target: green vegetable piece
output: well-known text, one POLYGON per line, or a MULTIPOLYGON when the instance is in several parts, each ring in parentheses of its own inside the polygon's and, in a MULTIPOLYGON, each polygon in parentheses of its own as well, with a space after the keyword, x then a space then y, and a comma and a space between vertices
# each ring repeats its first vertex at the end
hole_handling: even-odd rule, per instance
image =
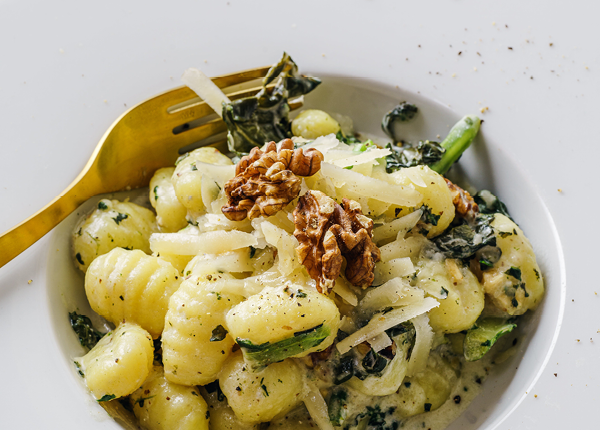
POLYGON ((281 60, 269 70, 263 81, 263 87, 255 96, 238 99, 223 105, 223 118, 228 128, 228 146, 230 151, 239 154, 247 153, 254 147, 260 147, 266 142, 280 140, 291 137, 291 123, 289 119, 290 107, 288 103, 288 99, 309 93, 322 82, 317 78, 299 75, 297 66, 288 54, 284 53, 281 60), (267 89, 267 85, 275 83, 273 89, 267 89))
POLYGON ((420 165, 431 165, 440 161, 446 151, 438 142, 428 141, 419 141, 416 146, 405 142, 401 147, 387 143, 386 148, 390 150, 391 154, 386 157, 386 169, 387 173, 391 173, 402 168, 412 167, 420 165))
POLYGON ((413 104, 404 101, 400 103, 390 111, 384 115, 381 125, 382 128, 385 133, 396 142, 401 141, 395 134, 393 130, 393 125, 397 122, 405 122, 410 120, 415 117, 419 109, 413 104))
POLYGON ((104 402, 112 400, 116 398, 117 397, 113 394, 106 394, 101 398, 96 401, 99 402, 104 402))
POLYGON ((467 331, 464 341, 463 349, 464 355, 467 361, 476 361, 480 359, 485 355, 501 336, 512 331, 517 325, 511 322, 500 318, 488 318, 477 321, 475 326, 467 331))
MULTIPOLYGON (((476 252, 485 247, 496 247, 496 237, 493 229, 490 224, 493 220, 493 215, 488 215, 480 214, 470 223, 465 223, 449 229, 440 235, 436 237, 433 241, 439 251, 449 258, 466 259, 471 258, 476 252)), ((500 258, 501 252, 488 250, 485 257, 478 259, 487 261, 492 264, 500 258)))
POLYGON ((228 332, 222 325, 218 325, 214 330, 213 328, 211 335, 210 342, 216 342, 224 340, 228 333, 228 332))
POLYGON ((273 343, 268 342, 257 345, 248 340, 237 338, 236 341, 241 348, 243 354, 245 359, 251 366, 255 372, 273 363, 281 361, 289 357, 299 354, 320 344, 329 336, 331 331, 329 326, 322 324, 311 329, 295 333, 293 337, 273 343))
MULTIPOLYGON (((505 204, 494 194, 487 190, 481 190, 472 197, 479 207, 479 213, 490 214, 500 213, 506 216, 512 220, 512 219, 505 204)), ((512 233, 509 232, 501 233, 502 238, 512 234, 516 234, 516 231, 512 233)))
POLYGON ((104 335, 95 329, 94 328, 90 320, 87 316, 79 314, 75 312, 70 312, 69 315, 71 327, 77 335, 82 346, 89 349, 92 349, 104 335))
POLYGON ((347 417, 348 413, 348 409, 347 400, 348 394, 346 390, 342 388, 338 387, 332 393, 329 400, 328 405, 328 413, 330 422, 335 426, 341 426, 344 422, 347 417))
POLYGON ((445 174, 453 164, 457 161, 460 156, 469 146, 479 131, 480 123, 480 119, 474 115, 467 115, 454 125, 445 139, 440 144, 446 151, 440 160, 429 167, 441 174, 445 174))

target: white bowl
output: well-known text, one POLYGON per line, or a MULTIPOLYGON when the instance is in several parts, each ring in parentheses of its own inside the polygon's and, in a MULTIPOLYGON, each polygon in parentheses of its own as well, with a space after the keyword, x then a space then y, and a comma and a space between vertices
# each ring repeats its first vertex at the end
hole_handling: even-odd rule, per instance
MULTIPOLYGON (((511 214, 531 241, 546 283, 546 294, 541 304, 535 311, 527 313, 520 321, 518 335, 518 353, 495 368, 484 383, 482 393, 448 429, 453 430, 495 429, 523 400, 544 369, 556 342, 563 315, 565 299, 564 280, 565 276, 564 261, 560 242, 552 217, 528 176, 518 165, 486 131, 485 122, 476 140, 463 156, 455 169, 470 183, 479 189, 490 189, 506 203, 511 214)), ((306 98, 305 108, 317 108, 350 116, 354 120, 355 130, 383 136, 379 125, 383 115, 400 101, 406 100, 416 104, 420 110, 419 115, 406 126, 404 137, 408 140, 426 139, 435 140, 438 136, 445 136, 450 127, 467 112, 455 112, 443 105, 418 94, 372 81, 341 76, 321 75, 324 83, 306 98)), ((72 379, 82 382, 72 363, 74 358, 85 354, 69 324, 68 313, 74 310, 92 316, 83 288, 83 275, 75 268, 70 252, 70 236, 77 219, 94 208, 101 197, 96 197, 87 202, 53 231, 49 250, 60 249, 49 254, 47 281, 48 303, 52 325, 65 365, 71 368, 72 379)), ((118 193, 117 198, 121 199, 130 196, 145 198, 144 192, 118 193)), ((101 407, 90 401, 88 406, 96 412, 101 407)), ((89 396, 81 382, 81 396, 89 396)), ((93 318, 98 325, 103 321, 99 318, 93 318)))

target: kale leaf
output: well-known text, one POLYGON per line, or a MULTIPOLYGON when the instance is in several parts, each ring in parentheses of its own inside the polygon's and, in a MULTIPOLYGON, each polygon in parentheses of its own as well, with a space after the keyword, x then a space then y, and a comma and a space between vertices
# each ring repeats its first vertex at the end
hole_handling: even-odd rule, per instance
POLYGON ((79 314, 75 312, 70 312, 69 315, 71 327, 77 335, 82 346, 89 349, 92 349, 104 335, 94 328, 91 321, 87 316, 79 314))
POLYGON ((418 108, 413 104, 404 101, 400 103, 390 111, 384 115, 381 125, 382 128, 385 133, 396 142, 401 141, 395 134, 393 129, 396 122, 405 122, 414 118, 418 111, 418 108))
POLYGON ((493 215, 478 214, 471 223, 464 223, 450 228, 432 241, 439 251, 448 258, 467 259, 472 258, 477 251, 487 246, 496 247, 496 237, 493 229, 490 225, 494 218, 493 215))
POLYGON ((446 150, 437 142, 427 140, 425 141, 419 141, 416 146, 406 143, 400 147, 395 145, 389 144, 385 147, 393 152, 386 157, 386 172, 391 173, 402 168, 413 167, 419 165, 431 165, 438 162, 442 157, 446 150))
POLYGON ((481 190, 473 196, 474 201, 476 202, 479 208, 479 212, 485 214, 491 214, 498 213, 502 214, 506 216, 512 220, 512 218, 508 212, 506 205, 496 196, 487 190, 481 190))
POLYGON ((223 120, 227 123, 228 133, 228 146, 230 151, 239 154, 247 153, 254 147, 259 147, 270 141, 279 141, 285 138, 291 137, 291 123, 289 119, 290 106, 287 99, 307 94, 322 82, 317 78, 300 75, 296 64, 286 52, 280 62, 272 67, 263 80, 262 89, 254 96, 239 99, 223 105, 223 120), (275 86, 271 89, 266 87, 273 82, 275 86))

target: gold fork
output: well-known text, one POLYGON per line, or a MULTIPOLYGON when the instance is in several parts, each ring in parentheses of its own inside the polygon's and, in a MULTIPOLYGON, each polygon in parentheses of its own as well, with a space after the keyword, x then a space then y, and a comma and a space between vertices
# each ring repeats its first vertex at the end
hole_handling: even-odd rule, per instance
MULTIPOLYGON (((128 110, 112 124, 101 139, 83 170, 65 190, 45 207, 29 218, 0 236, 0 268, 12 260, 51 230, 90 197, 100 194, 147 186, 155 171, 161 167, 172 166, 180 154, 180 150, 198 142, 200 146, 221 144, 225 141, 209 142, 210 138, 226 131, 225 123, 219 118, 213 119, 214 111, 188 87, 179 87, 151 98, 128 110), (199 126, 193 127, 204 120, 199 126)), ((232 100, 256 94, 261 89, 261 84, 247 89, 264 76, 271 66, 267 66, 212 78, 213 82, 232 100)), ((301 102, 290 103, 292 109, 299 107, 301 102)))

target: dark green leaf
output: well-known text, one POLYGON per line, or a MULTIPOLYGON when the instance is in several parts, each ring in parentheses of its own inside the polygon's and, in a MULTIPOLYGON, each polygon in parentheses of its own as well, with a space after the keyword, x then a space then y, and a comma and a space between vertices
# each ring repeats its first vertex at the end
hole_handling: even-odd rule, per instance
POLYGON ((371 349, 365 356, 362 361, 362 365, 365 370, 368 374, 380 374, 384 370, 387 365, 389 361, 388 359, 371 349))
POLYGON ((445 149, 441 147, 439 143, 430 141, 419 141, 416 147, 408 143, 406 143, 400 147, 395 145, 389 144, 386 146, 392 153, 386 157, 386 172, 391 173, 402 168, 412 167, 420 165, 430 165, 439 161, 445 152, 445 149))
POLYGON ((109 207, 102 201, 101 200, 98 204, 98 209, 101 210, 105 210, 109 207))
POLYGON ((348 409, 347 399, 348 395, 347 391, 343 388, 337 386, 333 391, 329 399, 328 404, 328 414, 330 422, 335 426, 341 426, 347 417, 348 409))
POLYGON ((288 54, 284 53, 281 61, 270 69, 263 81, 263 88, 254 96, 235 100, 223 106, 223 119, 227 125, 229 151, 236 153, 247 153, 254 147, 259 147, 270 141, 279 141, 285 138, 291 137, 291 123, 288 116, 290 110, 288 99, 309 93, 322 82, 319 79, 298 74, 297 66, 288 54), (271 89, 267 89, 267 85, 275 82, 275 86, 271 89))
POLYGON ((85 265, 85 264, 82 258, 80 253, 77 253, 75 257, 76 257, 76 260, 80 263, 78 264, 84 265, 85 265))
MULTIPOLYGON (((474 201, 476 202, 479 208, 480 213, 489 214, 501 213, 507 217, 512 220, 512 218, 508 212, 506 205, 501 201, 493 194, 487 190, 481 190, 473 196, 474 201)), ((508 235, 511 233, 505 234, 508 235)))
POLYGON ((433 213, 430 207, 426 205, 422 205, 424 206, 421 206, 422 215, 421 216, 421 220, 427 224, 430 224, 436 227, 441 216, 441 214, 437 214, 433 213))
POLYGON ((505 272, 508 275, 513 277, 520 281, 521 281, 521 278, 522 274, 520 268, 519 268, 512 266, 505 272))
POLYGON ((70 312, 69 315, 71 327, 77 335, 82 346, 89 349, 92 349, 104 335, 95 329, 94 328, 90 320, 87 316, 79 314, 75 312, 70 312))
POLYGON ((104 402, 112 400, 116 398, 117 397, 113 394, 106 394, 101 398, 96 401, 99 402, 104 402))
POLYGON ((418 113, 418 108, 413 104, 404 101, 400 103, 390 111, 384 115, 381 126, 385 133, 396 142, 402 141, 396 136, 394 130, 394 124, 411 120, 418 113))
POLYGON ((496 247, 496 237, 493 229, 490 224, 494 216, 478 214, 471 224, 465 223, 451 228, 435 238, 433 242, 439 251, 449 258, 468 259, 472 257, 479 250, 487 246, 496 247))
POLYGON ((338 385, 343 383, 350 379, 354 376, 354 359, 351 355, 347 355, 342 357, 339 362, 334 368, 334 384, 338 385))
POLYGON ((158 185, 156 186, 155 186, 153 190, 155 198, 155 201, 157 201, 159 197, 158 194, 158 187, 159 189, 158 185))

